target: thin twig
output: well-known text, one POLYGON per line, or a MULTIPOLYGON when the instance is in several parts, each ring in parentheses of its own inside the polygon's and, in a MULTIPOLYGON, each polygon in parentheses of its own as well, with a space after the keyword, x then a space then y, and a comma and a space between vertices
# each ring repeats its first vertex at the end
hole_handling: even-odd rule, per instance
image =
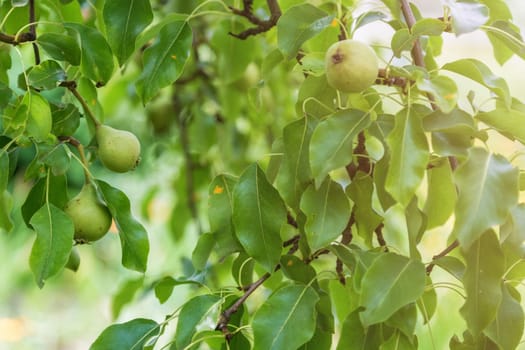
POLYGON ((230 32, 229 34, 235 37, 243 40, 248 38, 250 36, 256 35, 265 32, 269 30, 275 26, 282 13, 277 0, 267 0, 267 5, 270 12, 270 16, 268 20, 263 20, 257 17, 253 12, 253 0, 243 0, 243 9, 237 9, 230 6, 232 12, 237 15, 245 18, 253 24, 257 25, 247 29, 237 34, 230 32))
POLYGON ((389 251, 387 245, 387 244, 384 238, 382 230, 383 230, 384 224, 382 223, 377 226, 374 232, 375 232, 377 240, 380 246, 383 247, 384 251, 387 252, 389 251))
MULTIPOLYGON (((29 23, 30 21, 29 31, 32 35, 33 36, 33 40, 36 40, 37 36, 36 31, 36 24, 35 7, 34 0, 29 0, 29 23)), ((40 55, 38 46, 34 41, 32 44, 35 60, 35 64, 38 65, 40 64, 40 55)))
POLYGON ((77 89, 76 90, 77 85, 75 81, 64 81, 59 84, 59 86, 64 87, 65 87, 72 93, 82 106, 84 110, 85 113, 94 124, 96 128, 100 127, 101 124, 95 116, 89 107, 89 106, 85 100, 80 94, 77 89))
POLYGON ((459 246, 459 242, 460 241, 456 240, 453 242, 441 252, 438 254, 433 256, 432 260, 429 264, 426 269, 426 273, 429 274, 432 272, 436 260, 445 256, 448 254, 453 250, 459 246))

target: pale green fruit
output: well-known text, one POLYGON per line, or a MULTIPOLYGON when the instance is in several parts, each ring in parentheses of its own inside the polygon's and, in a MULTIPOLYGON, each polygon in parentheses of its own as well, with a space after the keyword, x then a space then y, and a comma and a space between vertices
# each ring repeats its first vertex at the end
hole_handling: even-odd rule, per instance
POLYGON ((366 44, 359 41, 349 39, 333 43, 326 52, 325 59, 326 75, 329 85, 338 90, 344 92, 359 92, 371 86, 376 80, 378 73, 378 59, 373 49, 366 44))
POLYGON ((65 205, 64 212, 72 219, 74 226, 74 239, 79 243, 84 243, 96 241, 103 237, 108 231, 112 222, 112 218, 108 209, 97 197, 96 191, 92 184, 89 183, 84 185, 80 192, 65 205))
POLYGON ((128 131, 115 129, 106 125, 101 125, 97 127, 96 134, 96 138, 98 145, 98 154, 101 161, 106 168, 113 171, 122 173, 134 169, 138 164, 140 157, 140 142, 134 134, 128 131))

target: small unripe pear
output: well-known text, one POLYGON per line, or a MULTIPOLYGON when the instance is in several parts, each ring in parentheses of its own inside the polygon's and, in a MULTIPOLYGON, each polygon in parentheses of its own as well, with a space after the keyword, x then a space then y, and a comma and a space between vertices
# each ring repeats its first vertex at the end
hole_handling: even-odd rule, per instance
POLYGON ((101 239, 108 231, 112 222, 112 218, 108 209, 98 198, 95 189, 91 183, 86 183, 79 193, 66 204, 64 211, 71 219, 74 225, 74 239, 79 243, 83 243, 92 242, 101 239))
POLYGON ((138 164, 140 157, 140 142, 134 134, 128 131, 119 130, 106 125, 101 125, 97 127, 96 134, 96 138, 98 145, 98 154, 100 159, 104 166, 110 170, 121 173, 134 169, 138 164))
POLYGON ((378 60, 376 55, 372 48, 366 44, 359 41, 347 39, 348 40, 339 41, 331 45, 328 49, 325 56, 325 61, 326 75, 329 85, 338 90, 344 92, 359 92, 371 86, 376 80, 378 73, 378 60))

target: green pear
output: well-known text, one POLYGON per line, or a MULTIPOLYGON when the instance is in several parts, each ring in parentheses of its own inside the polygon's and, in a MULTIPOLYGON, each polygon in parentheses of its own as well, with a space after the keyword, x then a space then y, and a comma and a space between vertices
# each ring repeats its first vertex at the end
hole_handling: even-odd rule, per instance
POLYGON ((346 93, 363 91, 374 83, 378 74, 378 60, 376 55, 372 48, 363 42, 347 39, 348 40, 339 41, 331 45, 328 49, 325 56, 325 61, 326 75, 329 85, 338 90, 346 93))
POLYGON ((71 219, 74 225, 74 238, 77 243, 86 243, 95 241, 101 239, 108 231, 112 222, 112 218, 108 209, 98 198, 95 188, 91 183, 86 183, 79 193, 66 204, 64 211, 71 219))
POLYGON ((110 170, 121 173, 134 169, 138 164, 140 157, 140 142, 134 134, 128 131, 116 129, 106 125, 101 125, 97 127, 96 134, 96 138, 98 145, 98 154, 100 159, 104 166, 110 170))

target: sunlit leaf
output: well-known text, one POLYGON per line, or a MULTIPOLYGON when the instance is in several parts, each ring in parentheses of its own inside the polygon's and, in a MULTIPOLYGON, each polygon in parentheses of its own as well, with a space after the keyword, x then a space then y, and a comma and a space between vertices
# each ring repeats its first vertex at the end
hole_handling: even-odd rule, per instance
POLYGON ((114 324, 106 328, 98 337, 89 349, 94 350, 123 349, 138 350, 143 348, 148 339, 159 334, 160 326, 153 320, 139 318, 124 323, 114 324))
POLYGON ((502 107, 499 107, 491 111, 478 113, 475 117, 489 126, 494 128, 505 136, 511 139, 516 139, 525 145, 525 128, 522 126, 525 125, 525 112, 519 110, 502 107))
POLYGON ((279 261, 282 248, 282 241, 280 235, 281 226, 286 222, 286 209, 283 202, 276 189, 269 184, 264 173, 257 164, 253 164, 244 171, 234 189, 233 196, 233 221, 235 228, 235 234, 247 253, 263 266, 266 271, 271 272, 279 261))
POLYGON ((328 176, 323 183, 316 189, 313 184, 308 187, 301 198, 301 209, 307 217, 307 220, 304 228, 309 245, 314 250, 323 247, 327 245, 341 235, 347 224, 351 214, 351 206, 349 200, 340 184, 332 181, 328 176))
POLYGON ((385 253, 375 259, 364 275, 361 287, 360 303, 365 309, 360 315, 362 322, 365 327, 374 324, 385 321, 398 310, 409 303, 414 302, 421 296, 424 290, 426 273, 424 265, 420 261, 407 258, 403 256, 392 253, 385 253))
POLYGON ((312 338, 315 330, 315 323, 316 317, 315 310, 315 306, 319 299, 319 297, 312 287, 304 285, 290 285, 281 288, 271 295, 256 312, 252 324, 254 335, 254 350, 272 349, 276 350, 295 349, 312 338))
POLYGON ((358 134, 371 124, 371 117, 370 113, 354 109, 350 110, 342 110, 335 113, 319 123, 312 134, 309 151, 310 157, 310 165, 312 173, 315 179, 316 187, 320 185, 330 171, 346 166, 351 162, 352 158, 353 143, 358 134))
POLYGON ((74 38, 68 35, 57 33, 43 33, 37 37, 37 42, 53 59, 61 61, 66 61, 73 65, 78 66, 81 61, 81 51, 79 46, 74 38))
POLYGON ((216 295, 200 295, 191 299, 185 303, 180 311, 176 331, 175 344, 177 349, 183 349, 190 344, 193 336, 196 332, 196 328, 217 304, 220 300, 220 297, 216 295))
POLYGON ((469 153, 468 160, 455 171, 455 180, 458 191, 458 198, 455 213, 456 218, 453 231, 453 235, 457 238, 464 249, 468 250, 471 244, 475 241, 489 228, 504 222, 511 208, 518 203, 518 183, 519 171, 502 156, 488 153, 484 148, 472 148, 469 153))
POLYGON ((295 6, 287 10, 279 19, 277 25, 277 33, 278 47, 283 53, 287 60, 296 56, 297 53, 303 44, 305 42, 320 32, 331 24, 334 16, 329 14, 318 8, 310 4, 305 3, 300 5, 295 6))
POLYGON ((452 79, 445 76, 436 76, 429 79, 422 79, 417 81, 417 87, 422 91, 430 93, 434 98, 434 102, 444 113, 448 113, 452 111, 456 105, 458 98, 458 92, 456 83, 452 79))
POLYGON ((392 37, 391 41, 391 45, 393 52, 396 57, 401 57, 402 51, 410 51, 414 44, 417 39, 417 37, 411 34, 407 28, 402 28, 397 30, 392 37))
POLYGON ((449 7, 452 19, 452 28, 454 33, 458 35, 471 32, 477 29, 487 22, 489 18, 489 13, 488 9, 485 5, 477 3, 464 1, 447 0, 443 2, 449 7))
POLYGON ((46 280, 57 273, 64 267, 68 260, 73 244, 73 237, 74 231, 73 222, 66 214, 51 203, 46 203, 38 210, 34 214, 31 219, 30 223, 36 232, 37 236, 32 248, 29 262, 37 283, 40 288, 42 288, 46 280))
POLYGON ((424 212, 427 217, 427 228, 430 229, 444 224, 451 215, 453 213, 457 198, 457 194, 455 185, 453 181, 453 172, 447 159, 444 159, 437 165, 428 170, 428 192, 424 208, 424 212))
POLYGON ((519 295, 519 292, 512 287, 506 284, 502 284, 502 297, 496 317, 496 318, 487 329, 485 333, 496 343, 504 350, 510 350, 518 348, 523 334, 524 318, 524 312, 519 300, 516 300, 515 295, 519 295))
POLYGON ((479 335, 496 317, 502 297, 501 283, 505 271, 504 256, 495 233, 491 229, 483 233, 478 239, 471 244, 469 248, 464 248, 464 252, 466 263, 466 269, 463 278, 463 282, 467 296, 465 302, 460 311, 467 323, 469 330, 475 335, 479 335))
POLYGON ((167 24, 160 30, 158 38, 154 41, 152 45, 145 50, 143 58, 144 63, 144 67, 140 76, 136 84, 140 92, 141 99, 144 104, 151 100, 160 90, 178 79, 182 73, 184 67, 189 57, 193 37, 191 29, 186 21, 175 21, 167 24))
POLYGON ((153 19, 153 14, 149 0, 113 0, 105 2, 103 10, 103 17, 107 32, 108 41, 116 56, 120 65, 123 65, 125 61, 129 58, 135 49, 135 41, 138 35, 150 24, 153 19))
POLYGON ((406 207, 414 195, 422 180, 428 163, 429 155, 429 151, 426 137, 422 126, 421 113, 415 108, 406 109, 399 112, 396 116, 396 121, 394 129, 389 135, 387 139, 388 145, 390 149, 390 165, 387 171, 387 176, 385 186, 386 190, 399 202, 406 207))
POLYGON ((101 180, 96 180, 102 196, 110 211, 119 231, 119 235, 122 249, 122 265, 127 268, 141 272, 145 272, 147 268, 147 262, 149 250, 149 242, 146 230, 132 215, 130 209, 130 202, 126 195, 118 189, 101 180))

